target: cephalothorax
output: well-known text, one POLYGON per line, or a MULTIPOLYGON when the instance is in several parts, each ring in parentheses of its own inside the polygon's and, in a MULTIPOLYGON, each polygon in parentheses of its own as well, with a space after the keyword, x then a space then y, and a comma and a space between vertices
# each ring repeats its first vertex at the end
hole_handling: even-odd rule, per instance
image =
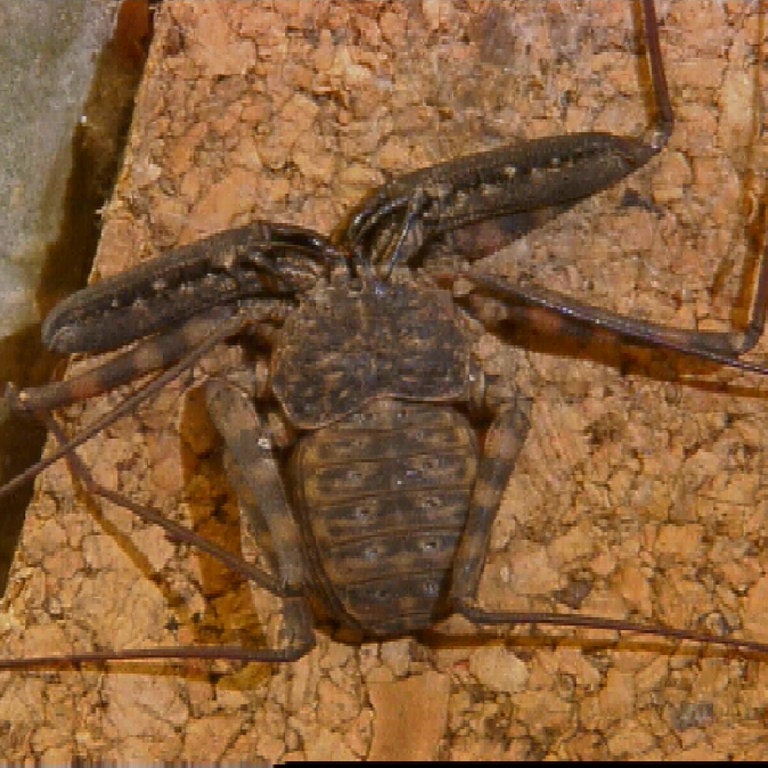
MULTIPOLYGON (((472 357, 468 316, 493 325, 508 316, 519 319, 533 308, 642 344, 665 347, 765 376, 768 368, 739 359, 762 334, 768 285, 768 259, 760 262, 750 323, 743 334, 677 330, 600 310, 540 287, 514 284, 484 272, 478 260, 447 276, 432 267, 429 244, 443 235, 481 220, 530 214, 543 207, 564 209, 621 179, 662 150, 674 122, 664 79, 653 1, 643 0, 645 37, 657 106, 655 129, 649 141, 594 132, 553 137, 471 156, 403 176, 377 190, 359 207, 335 241, 302 227, 258 222, 171 252, 135 270, 75 294, 56 308, 43 326, 48 345, 63 352, 117 350, 134 341, 138 344, 90 373, 64 383, 7 394, 8 407, 39 414, 158 369, 166 369, 109 417, 113 419, 153 393, 218 342, 243 333, 253 334, 270 347, 270 380, 252 397, 233 384, 217 380, 205 385, 208 410, 225 443, 227 473, 246 515, 261 520, 270 532, 272 573, 241 561, 147 509, 95 484, 92 490, 165 527, 171 537, 192 542, 284 600, 284 643, 274 648, 190 647, 78 653, 63 659, 41 658, 0 661, 0 669, 125 658, 227 658, 284 662, 303 655, 314 643, 312 611, 342 629, 349 640, 388 637, 423 630, 455 611, 479 625, 531 622, 643 631, 766 652, 768 644, 597 617, 488 611, 475 603, 493 518, 528 431, 531 403, 504 381, 483 375, 472 357), (269 426, 266 411, 277 411, 299 437, 285 446, 269 426), (466 284, 457 300, 451 290, 458 277, 466 284)), ((103 420, 59 450, 87 477, 72 450, 105 424, 103 420)))

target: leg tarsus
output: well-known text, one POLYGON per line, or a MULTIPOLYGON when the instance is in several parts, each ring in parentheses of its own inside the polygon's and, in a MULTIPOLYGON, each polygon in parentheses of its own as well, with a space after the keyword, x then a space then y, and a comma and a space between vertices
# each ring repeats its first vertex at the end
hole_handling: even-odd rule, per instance
POLYGON ((657 637, 669 640, 687 641, 703 645, 712 645, 741 652, 752 652, 765 656, 768 652, 768 643, 740 638, 718 636, 692 630, 591 615, 504 611, 485 610, 466 599, 460 598, 454 601, 454 611, 463 616, 474 625, 486 626, 546 625, 556 627, 575 629, 579 628, 615 632, 627 632, 657 637))
POLYGON ((83 665, 101 665, 108 662, 155 661, 164 660, 182 662, 186 660, 231 661, 247 663, 290 663, 300 659, 313 649, 316 642, 313 634, 300 642, 283 648, 257 648, 251 649, 241 646, 160 646, 134 649, 81 652, 58 656, 43 656, 14 659, 0 659, 0 671, 71 668, 83 665))
POLYGON ((654 96, 656 101, 655 134, 651 140, 651 145, 658 153, 666 146, 674 128, 674 115, 669 96, 669 91, 665 73, 659 39, 659 29, 654 0, 643 0, 643 11, 644 35, 654 96))

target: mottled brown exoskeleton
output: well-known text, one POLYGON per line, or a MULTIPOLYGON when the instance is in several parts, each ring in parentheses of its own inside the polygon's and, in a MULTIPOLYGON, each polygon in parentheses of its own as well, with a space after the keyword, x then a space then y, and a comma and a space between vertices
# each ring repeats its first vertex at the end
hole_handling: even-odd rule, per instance
POLYGON ((369 196, 334 240, 300 227, 260 222, 211 237, 73 295, 50 314, 43 329, 45 343, 57 351, 98 353, 138 344, 90 373, 62 384, 7 394, 7 404, 15 410, 42 413, 161 368, 166 371, 113 414, 61 449, 82 477, 89 476, 72 452, 77 444, 150 395, 221 341, 249 333, 271 348, 269 380, 257 382, 256 402, 236 385, 216 380, 206 385, 207 408, 226 445, 228 476, 247 515, 262 520, 271 535, 273 573, 239 561, 147 509, 91 482, 92 490, 164 526, 172 538, 188 541, 219 558, 285 601, 284 643, 278 648, 169 648, 77 653, 63 659, 48 657, 2 661, 0 668, 19 668, 75 662, 141 658, 230 658, 260 661, 293 661, 314 644, 314 616, 333 624, 349 641, 390 637, 426 630, 454 612, 479 625, 538 623, 642 631, 765 652, 762 643, 590 616, 518 613, 484 610, 475 601, 492 522, 529 427, 530 403, 506 382, 486 377, 472 357, 470 316, 492 327, 547 311, 588 333, 610 333, 632 342, 670 349, 763 375, 768 369, 738 358, 756 344, 764 325, 768 267, 761 261, 749 325, 744 334, 677 330, 590 307, 549 290, 503 281, 470 261, 451 275, 430 262, 430 245, 443 236, 484 220, 513 218, 519 231, 534 226, 541 209, 560 211, 624 178, 662 150, 674 125, 661 60, 653 2, 642 2, 646 45, 656 103, 656 121, 649 140, 593 132, 552 137, 458 159, 395 179, 369 196), (276 412, 297 436, 284 442, 267 416, 276 412))

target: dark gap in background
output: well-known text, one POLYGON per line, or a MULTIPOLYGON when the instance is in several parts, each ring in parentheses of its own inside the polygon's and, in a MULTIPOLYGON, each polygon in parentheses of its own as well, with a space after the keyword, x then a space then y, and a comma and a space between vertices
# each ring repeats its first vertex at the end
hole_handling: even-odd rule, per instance
MULTIPOLYGON (((112 192, 131 121, 135 95, 141 78, 151 35, 154 3, 149 0, 124 0, 120 5, 113 37, 103 47, 96 65, 90 91, 82 111, 85 119, 75 130, 72 142, 72 170, 68 180, 59 237, 48 247, 37 293, 38 303, 42 317, 60 300, 85 284, 97 249, 101 226, 100 211, 112 192)), ((66 359, 45 350, 40 343, 40 323, 0 341, 0 381, 11 381, 19 387, 35 386, 63 375, 66 359)), ((46 430, 33 419, 13 416, 0 423, 0 482, 6 482, 40 458, 46 437, 46 430)), ((33 489, 32 482, 0 501, 0 592, 5 593, 9 571, 33 489)))

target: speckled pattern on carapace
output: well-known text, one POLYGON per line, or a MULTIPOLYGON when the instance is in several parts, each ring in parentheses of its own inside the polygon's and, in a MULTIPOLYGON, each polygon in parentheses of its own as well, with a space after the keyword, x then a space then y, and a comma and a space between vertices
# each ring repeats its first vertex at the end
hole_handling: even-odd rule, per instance
MULTIPOLYGON (((360 198, 388 176, 517 139, 592 129, 638 135, 649 126, 647 69, 637 46, 639 9, 625 0, 502 2, 495 0, 200 2, 168 0, 162 4, 123 171, 105 217, 96 274, 111 275, 176 245, 259 218, 296 223, 329 233, 360 198)), ((114 664, 103 670, 0 673, 0 752, 6 760, 271 761, 294 759, 768 758, 768 662, 640 638, 605 644, 606 634, 520 629, 506 642, 427 647, 409 639, 347 647, 319 632, 317 648, 294 665, 231 667, 114 664)), ((489 371, 502 374, 534 401, 533 425, 495 524, 480 594, 483 605, 517 609, 564 609, 720 631, 729 626, 768 640, 768 548, 765 535, 768 488, 768 381, 665 356, 635 353, 617 367, 617 354, 569 353, 556 343, 522 351, 487 333, 478 344, 489 371)), ((661 38, 677 125, 668 148, 624 184, 598 195, 499 252, 493 265, 509 277, 524 276, 600 306, 683 327, 722 328, 745 315, 743 274, 755 258, 754 225, 768 159, 761 131, 759 62, 765 21, 756 2, 660 0, 661 38)), ((122 510, 88 498, 61 462, 43 474, 27 521, 2 613, 2 653, 16 656, 92 648, 259 639, 274 629, 276 603, 122 510)), ((240 535, 235 501, 224 480, 217 441, 202 409, 199 385, 204 376, 241 365, 235 347, 222 348, 158 397, 90 442, 79 451, 99 480, 236 549, 240 535)), ((124 398, 119 391, 66 411, 65 426, 73 432, 124 398)), ((761 341, 754 356, 768 357, 768 343, 761 341)))

